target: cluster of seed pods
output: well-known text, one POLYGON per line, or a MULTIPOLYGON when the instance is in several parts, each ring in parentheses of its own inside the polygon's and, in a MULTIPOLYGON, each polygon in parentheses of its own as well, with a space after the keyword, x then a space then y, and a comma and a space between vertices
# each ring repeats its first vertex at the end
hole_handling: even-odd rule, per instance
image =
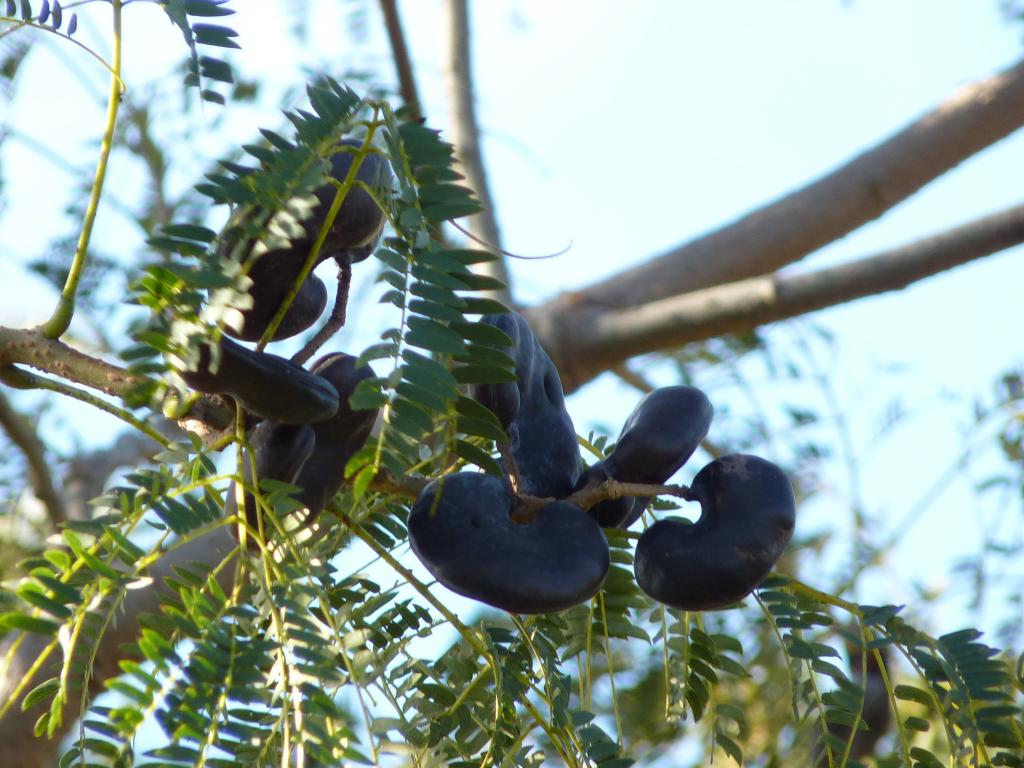
MULTIPOLYGON (((698 388, 682 386, 660 388, 643 397, 627 420, 611 454, 584 471, 575 431, 567 411, 557 370, 521 315, 511 313, 485 318, 512 338, 509 354, 515 360, 518 382, 475 386, 472 395, 496 415, 509 436, 508 451, 514 464, 518 488, 493 475, 465 472, 450 474, 427 485, 408 516, 411 548, 437 580, 453 591, 510 612, 537 613, 561 610, 591 598, 600 589, 611 562, 603 527, 626 529, 644 513, 650 497, 622 497, 604 500, 586 510, 568 501, 575 491, 607 481, 661 486, 685 464, 707 434, 714 414, 710 401, 698 388), (548 500, 525 516, 516 513, 526 496, 548 500)), ((701 516, 694 525, 680 519, 662 519, 643 531, 636 546, 634 568, 638 586, 653 599, 684 611, 722 608, 747 596, 771 570, 791 538, 795 522, 795 502, 790 481, 777 466, 757 456, 737 454, 717 458, 696 474, 687 499, 701 503, 701 516)))
MULTIPOLYGON (((195 370, 179 370, 179 375, 193 390, 232 397, 245 412, 260 420, 249 439, 258 478, 292 483, 302 489, 296 498, 306 510, 304 523, 312 522, 343 483, 345 465, 366 440, 376 418, 376 411, 350 409, 349 400, 359 382, 374 375, 369 366, 355 367, 356 358, 340 352, 323 356, 308 369, 296 362, 268 352, 255 350, 223 336, 215 346, 202 346, 195 370)), ((253 258, 249 267, 251 306, 243 312, 241 329, 227 332, 243 341, 256 341, 263 336, 301 274, 335 196, 336 185, 328 182, 315 191, 316 203, 287 247, 266 251, 253 258)), ((369 256, 378 242, 387 216, 366 188, 354 184, 346 195, 318 253, 317 264, 333 258, 343 270, 369 256)), ((276 329, 271 340, 287 339, 311 327, 325 312, 327 293, 324 283, 310 271, 276 329)), ((386 161, 377 154, 366 155, 354 177, 371 189, 390 189, 393 177, 386 161)), ((337 183, 345 179, 356 156, 349 150, 361 147, 361 142, 345 139, 331 159, 330 176, 337 183)), ((256 499, 246 493, 244 503, 247 522, 256 527, 258 518, 256 499)), ((235 249, 239 242, 228 227, 219 245, 221 252, 235 249)), ((253 243, 244 243, 243 252, 254 253, 253 243)), ((229 493, 229 512, 235 494, 229 493)), ((251 477, 248 461, 243 471, 251 477)))
MULTIPOLYGON (((473 472, 452 473, 427 484, 410 511, 408 523, 411 548, 437 580, 455 592, 514 613, 538 613, 562 610, 591 598, 601 587, 611 563, 604 528, 627 528, 639 519, 650 501, 647 496, 609 498, 585 509, 570 502, 575 492, 606 482, 661 485, 686 463, 709 431, 714 409, 701 390, 683 386, 664 387, 645 396, 627 419, 611 454, 585 470, 556 368, 522 316, 511 312, 481 319, 504 332, 513 342, 507 351, 516 364, 517 382, 473 386, 471 396, 493 412, 508 436, 508 478, 473 472)), ((378 413, 351 409, 348 402, 358 383, 374 373, 343 352, 325 355, 309 367, 222 337, 217 346, 201 348, 196 369, 179 373, 195 390, 230 396, 260 421, 250 439, 257 476, 297 485, 306 525, 314 520, 342 485, 346 463, 366 441, 378 413)), ((778 466, 752 455, 718 457, 696 474, 687 498, 701 503, 701 516, 695 524, 671 518, 655 522, 640 535, 633 561, 639 588, 660 602, 686 611, 720 608, 744 598, 767 575, 788 543, 796 521, 792 486, 778 466)), ((243 312, 243 324, 232 335, 245 342, 262 338, 301 273, 333 199, 336 186, 327 183, 315 193, 317 203, 288 247, 264 251, 249 266, 251 306, 243 312)), ((368 257, 378 242, 386 217, 371 194, 356 185, 348 193, 322 245, 317 263, 333 258, 343 270, 368 257)), ((309 273, 274 333, 273 340, 288 338, 310 327, 324 313, 327 292, 322 280, 309 273)), ((391 186, 391 170, 379 155, 365 157, 355 178, 373 188, 391 186)), ((339 183, 349 173, 354 154, 340 150, 332 158, 331 175, 339 183)), ((251 527, 260 523, 256 499, 246 492, 243 509, 251 527)), ((222 238, 221 247, 235 249, 231 235, 222 238)))

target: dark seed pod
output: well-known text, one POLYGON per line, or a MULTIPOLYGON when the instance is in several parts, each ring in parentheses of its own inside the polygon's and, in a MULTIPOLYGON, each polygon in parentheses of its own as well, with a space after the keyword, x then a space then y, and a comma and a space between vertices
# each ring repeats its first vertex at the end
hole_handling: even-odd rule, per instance
MULTIPOLYGON (((253 307, 244 311, 245 321, 242 331, 231 335, 251 342, 260 338, 303 268, 333 202, 337 190, 333 183, 326 183, 314 192, 317 202, 312 211, 301 223, 301 229, 289 246, 274 249, 257 257, 248 273, 253 282, 249 292, 253 299, 253 307)), ((327 234, 313 267, 333 257, 341 264, 350 264, 366 259, 377 245, 387 217, 372 195, 363 186, 353 185, 347 193, 327 234)), ((322 313, 326 305, 327 294, 323 283, 311 274, 303 284, 274 336, 274 340, 288 338, 311 326, 322 313)), ((386 199, 390 194, 393 178, 388 162, 376 152, 365 156, 354 178, 376 192, 378 198, 386 199)), ((332 155, 329 174, 334 181, 343 182, 353 163, 355 154, 342 150, 332 155)), ((229 233, 219 243, 219 252, 223 254, 233 251, 237 242, 229 233)), ((341 146, 357 149, 363 145, 359 140, 343 140, 341 146)))
MULTIPOLYGON (((655 390, 641 399, 625 423, 611 454, 587 470, 577 483, 579 489, 592 480, 612 479, 621 482, 652 484, 663 484, 685 464, 707 434, 713 417, 713 406, 701 390, 686 386, 670 386, 655 390)), ((603 527, 628 528, 646 509, 649 499, 642 497, 624 497, 601 502, 588 510, 603 527)))
POLYGON ((333 353, 318 360, 312 368, 313 372, 330 383, 339 393, 339 408, 332 417, 311 425, 315 435, 315 449, 296 477, 295 484, 303 489, 296 498, 309 510, 305 522, 312 522, 339 490, 344 481, 345 466, 355 453, 363 446, 370 434, 377 416, 377 410, 355 410, 348 403, 360 381, 375 376, 370 366, 355 367, 356 357, 341 353, 333 353))
MULTIPOLYGON (((386 220, 385 214, 373 197, 363 187, 353 186, 348 192, 329 230, 320 254, 321 261, 327 258, 346 259, 351 264, 364 260, 372 253, 378 242, 386 220)), ((378 153, 370 153, 363 158, 355 178, 376 192, 378 197, 386 199, 390 194, 393 182, 392 172, 386 160, 378 153)), ((322 225, 337 192, 336 186, 328 184, 315 192, 319 204, 305 225, 311 244, 322 225)), ((330 175, 336 181, 343 182, 356 158, 353 152, 339 151, 332 156, 330 175)), ((346 147, 357 149, 363 145, 359 140, 345 140, 340 143, 346 147)))
POLYGON ((49 0, 42 0, 39 13, 36 21, 41 25, 45 24, 49 20, 50 14, 50 9, 49 0))
POLYGON ((702 515, 695 524, 669 519, 658 521, 644 532, 637 543, 634 564, 636 580, 642 590, 657 601, 681 610, 713 610, 735 603, 749 594, 765 578, 788 544, 795 526, 795 502, 791 483, 782 470, 769 461, 750 455, 730 455, 716 459, 698 473, 691 486, 691 497, 701 503, 702 515))
MULTIPOLYGON (((253 307, 243 311, 244 323, 240 332, 227 331, 231 336, 247 341, 256 341, 260 339, 297 279, 303 265, 303 260, 295 258, 295 251, 278 249, 265 253, 254 262, 248 274, 253 283, 248 290, 253 299, 253 307)), ((323 282, 311 273, 300 287, 271 340, 275 341, 291 337, 311 327, 325 310, 327 301, 327 290, 323 282)))
POLYGON ((61 27, 63 19, 62 15, 63 11, 59 0, 54 0, 52 11, 52 27, 55 31, 61 27))
MULTIPOLYGON (((304 509, 303 526, 313 522, 344 482, 344 469, 350 458, 363 446, 371 431, 378 411, 351 409, 349 401, 359 382, 374 375, 370 366, 355 367, 356 358, 342 353, 331 353, 314 363, 313 372, 330 383, 339 393, 339 408, 332 417, 314 424, 292 425, 265 421, 254 430, 250 443, 254 451, 258 476, 291 483, 301 488, 294 496, 304 509)), ((254 498, 246 493, 245 508, 248 521, 254 527, 258 525, 258 510, 254 498)), ((228 511, 233 508, 229 499, 228 511)))
POLYGON ((207 345, 201 349, 197 371, 180 371, 181 377, 188 385, 201 392, 231 395, 248 411, 264 418, 289 424, 301 424, 321 421, 334 415, 338 409, 338 393, 331 383, 285 358, 264 352, 256 352, 223 337, 220 342, 220 363, 215 373, 211 371, 211 352, 207 345))
MULTIPOLYGON (((300 471, 313 453, 315 445, 315 434, 312 426, 308 424, 293 425, 264 421, 254 429, 249 442, 254 454, 257 476, 260 480, 269 479, 295 484, 300 471)), ((245 513, 250 526, 258 527, 258 508, 255 498, 247 492, 244 498, 245 513)), ((229 515, 235 508, 234 487, 229 492, 227 507, 229 515)), ((252 478, 250 462, 246 461, 242 472, 251 483, 252 478)))
POLYGON ((487 474, 457 473, 428 484, 415 503, 408 518, 409 541, 415 554, 439 581, 454 592, 510 612, 535 614, 562 610, 586 601, 600 589, 610 564, 608 544, 599 526, 585 511, 560 500, 545 506, 531 523, 517 523, 511 519, 512 500, 500 479, 487 474))
POLYGON ((481 322, 497 327, 512 339, 514 345, 506 351, 516 362, 517 383, 475 385, 471 393, 474 398, 494 412, 509 435, 511 453, 517 465, 522 483, 522 492, 532 496, 563 498, 571 493, 582 468, 576 432, 567 410, 558 371, 530 328, 525 318, 517 312, 486 316, 481 322))

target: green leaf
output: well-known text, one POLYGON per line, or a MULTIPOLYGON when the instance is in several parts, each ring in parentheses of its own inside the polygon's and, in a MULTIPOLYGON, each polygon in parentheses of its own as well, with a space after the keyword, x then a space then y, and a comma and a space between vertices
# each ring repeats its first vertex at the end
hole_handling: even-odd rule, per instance
POLYGON ((483 469, 490 474, 500 477, 504 477, 504 472, 499 462, 488 453, 482 449, 462 439, 456 439, 452 446, 455 453, 461 458, 483 469))
POLYGON ((927 732, 930 728, 930 723, 921 717, 911 716, 906 718, 903 722, 904 727, 909 730, 921 732, 927 732))
POLYGON ((194 16, 208 17, 225 16, 233 14, 235 10, 225 7, 226 0, 183 0, 183 6, 186 14, 194 16))
POLYGON ((933 704, 932 697, 925 690, 909 685, 901 684, 894 687, 894 694, 897 699, 912 701, 923 705, 930 708, 933 704))
POLYGON ((7 630, 16 630, 48 636, 54 636, 62 625, 52 621, 16 612, 0 613, 0 631, 7 630))
POLYGON ((59 620, 63 621, 69 619, 73 613, 65 605, 43 594, 38 585, 29 582, 22 585, 16 590, 18 596, 28 603, 48 613, 59 620))
POLYGON ((194 23, 191 28, 197 43, 218 47, 239 49, 242 47, 231 39, 238 36, 237 31, 222 25, 202 23, 194 23))
POLYGON ((470 364, 459 366, 452 371, 456 379, 460 383, 490 384, 515 383, 518 379, 514 371, 491 365, 483 365, 470 364))
POLYGON ((407 399, 425 409, 439 413, 444 413, 448 410, 449 400, 428 388, 422 387, 409 381, 402 381, 396 391, 407 399))
POLYGON ((456 423, 457 428, 462 432, 469 435, 474 435, 496 441, 503 442, 508 440, 507 436, 501 428, 492 420, 487 420, 466 416, 460 414, 457 418, 456 423))
POLYGON ((466 350, 460 336, 446 326, 424 317, 414 315, 408 318, 407 322, 410 329, 406 335, 406 343, 428 350, 441 353, 458 354, 466 350))

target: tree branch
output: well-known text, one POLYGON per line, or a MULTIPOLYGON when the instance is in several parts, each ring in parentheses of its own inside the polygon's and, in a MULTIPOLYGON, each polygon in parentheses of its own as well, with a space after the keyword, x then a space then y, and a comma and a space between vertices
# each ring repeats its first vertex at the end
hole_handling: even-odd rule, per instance
MULTIPOLYGON (((230 532, 230 526, 220 526, 174 549, 161 557, 147 573, 153 580, 149 586, 127 590, 122 606, 115 621, 111 622, 96 651, 93 671, 89 687, 92 696, 102 691, 104 682, 121 673, 117 663, 124 657, 122 646, 137 642, 140 615, 157 611, 159 596, 167 592, 166 579, 177 578, 176 569, 194 563, 206 574, 213 566, 237 550, 237 544, 230 532)), ((61 742, 59 738, 49 739, 33 736, 33 725, 44 709, 38 705, 25 712, 18 706, 12 707, 0 721, 0 742, 13 754, 17 754, 18 765, 33 766, 52 765, 61 742)), ((0 700, 5 702, 49 641, 47 637, 28 633, 15 652, 10 668, 0 678, 0 700)), ((74 695, 64 711, 62 725, 58 737, 75 725, 78 714, 78 703, 74 695)), ((35 675, 33 686, 59 672, 59 662, 52 660, 35 675)), ((10 632, 0 643, 0 658, 4 658, 20 632, 10 632)), ((221 587, 229 591, 234 574, 232 567, 225 567, 219 573, 221 587)), ((107 609, 109 599, 92 608, 99 615, 107 609)))
POLYGON ((405 106, 409 109, 411 119, 420 119, 424 116, 413 71, 410 57, 397 7, 395 0, 380 0, 380 6, 383 15, 398 78, 400 93, 405 106))
POLYGON ((64 503, 54 484, 49 462, 46 457, 46 449, 29 420, 14 408, 7 397, 0 391, 0 426, 24 455, 28 464, 32 485, 36 496, 45 507, 51 522, 55 527, 67 520, 67 511, 64 503))
MULTIPOLYGON (((122 397, 143 381, 122 368, 78 351, 58 340, 46 338, 41 328, 17 329, 0 326, 0 369, 16 364, 23 364, 113 396, 122 397)), ((197 401, 183 418, 183 422, 200 422, 214 430, 226 429, 234 425, 234 413, 216 398, 205 396, 197 401)))
POLYGON ((1024 61, 994 77, 960 88, 943 103, 896 134, 827 175, 704 236, 593 285, 554 300, 564 306, 585 302, 604 309, 633 307, 691 291, 772 272, 803 257, 876 218, 945 172, 1024 125, 1024 61))
POLYGON ((913 282, 1024 242, 1024 204, 907 245, 844 264, 803 274, 759 277, 709 288, 618 311, 598 311, 590 305, 576 306, 567 311, 556 303, 525 311, 533 327, 549 330, 541 338, 563 376, 566 391, 572 391, 599 374, 636 355, 740 331, 859 298, 903 288, 913 282), (551 328, 561 333, 552 337, 551 328))
MULTIPOLYGON (((448 34, 448 58, 445 70, 450 116, 449 138, 455 146, 461 172, 483 206, 483 211, 466 218, 466 226, 475 237, 499 252, 499 259, 478 266, 480 272, 500 280, 510 287, 510 281, 505 260, 500 257, 501 239, 480 147, 479 130, 475 112, 475 100, 471 68, 470 35, 467 0, 447 0, 445 6, 448 34)), ((494 291, 494 298, 511 305, 511 290, 494 291)))

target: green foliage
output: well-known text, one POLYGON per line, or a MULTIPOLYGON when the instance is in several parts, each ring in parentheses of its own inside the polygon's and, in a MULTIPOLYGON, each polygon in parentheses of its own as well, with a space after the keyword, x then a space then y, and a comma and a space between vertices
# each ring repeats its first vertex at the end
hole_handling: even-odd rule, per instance
MULTIPOLYGON (((294 132, 262 131, 262 141, 242 147, 255 163, 225 160, 196 187, 212 204, 232 206, 230 224, 219 234, 197 219, 166 225, 148 241, 164 255, 142 271, 132 295, 152 316, 122 355, 142 383, 128 404, 156 410, 188 393, 168 372, 167 358, 194 367, 199 342, 217 338, 243 304, 251 256, 291 241, 344 136, 361 138, 356 163, 374 151, 388 158, 398 183, 392 197, 378 196, 391 230, 375 256, 393 322, 359 357, 384 371, 356 390, 354 407, 383 409, 383 429, 348 465, 349 485, 332 501, 329 519, 314 533, 286 526, 293 488, 248 477, 243 465, 248 436, 243 420, 221 442, 206 446, 197 438, 170 445, 151 468, 136 469, 94 503, 93 518, 68 524, 60 542, 24 562, 0 628, 14 644, 33 634, 44 639, 39 664, 56 661, 54 673, 28 691, 28 675, 4 706, 41 707, 35 732, 52 736, 66 719, 83 711, 82 728, 62 757, 61 766, 340 764, 538 766, 544 762, 622 768, 665 752, 683 735, 705 735, 715 758, 760 765, 791 764, 853 765, 854 736, 865 727, 867 664, 877 664, 896 727, 880 766, 1023 765, 1022 668, 971 629, 935 637, 907 622, 900 607, 857 605, 779 573, 736 610, 694 615, 655 604, 638 589, 632 571, 635 534, 608 530, 612 566, 601 591, 588 603, 557 614, 528 617, 486 614, 469 623, 457 617, 436 590, 403 565, 409 498, 379 490, 378 479, 428 480, 467 463, 500 474, 494 443, 505 436, 494 414, 460 393, 460 385, 515 380, 503 333, 474 319, 506 309, 486 294, 501 285, 472 269, 494 254, 452 247, 439 237, 442 222, 475 212, 479 207, 452 167, 452 149, 434 129, 401 119, 385 100, 365 99, 326 76, 307 88, 310 109, 285 113, 294 132), (212 564, 165 573, 167 554, 246 520, 225 515, 228 494, 244 490, 255 495, 268 523, 212 564), (163 580, 158 607, 142 614, 102 706, 88 693, 97 648, 134 592, 154 579, 163 580), (139 732, 155 720, 163 743, 145 742, 139 732)), ((234 30, 202 20, 232 13, 217 0, 168 0, 161 5, 187 41, 192 63, 188 79, 206 101, 223 102, 203 81, 232 82, 227 63, 201 54, 199 46, 234 47, 234 30)), ((7 15, 61 27, 59 4, 35 13, 25 1, 7 15)), ((756 338, 724 340, 725 356, 757 348, 756 338)), ((813 423, 814 413, 798 409, 789 415, 795 425, 813 423)), ((605 452, 606 437, 586 440, 596 457, 605 452)), ((1007 451, 1019 449, 1019 435, 1006 435, 1007 451)), ((337 186, 339 198, 351 191, 352 179, 337 186)))

